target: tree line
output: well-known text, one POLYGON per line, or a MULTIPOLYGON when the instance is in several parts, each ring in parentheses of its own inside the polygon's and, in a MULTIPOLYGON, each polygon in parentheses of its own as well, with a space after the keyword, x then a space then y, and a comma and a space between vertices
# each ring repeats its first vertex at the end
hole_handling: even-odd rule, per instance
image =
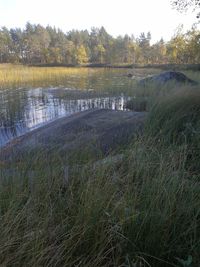
POLYGON ((161 38, 158 42, 151 44, 151 33, 141 33, 138 38, 129 35, 114 37, 107 33, 104 27, 98 28, 92 28, 90 32, 87 30, 75 30, 65 33, 61 30, 50 26, 44 27, 39 24, 35 24, 27 23, 24 29, 18 28, 13 28, 9 29, 5 27, 0 28, 0 63, 44 64, 71 64, 75 65, 88 63, 101 64, 182 64, 194 64, 200 62, 200 32, 195 26, 189 31, 184 33, 182 27, 179 27, 170 41, 166 42, 161 38))

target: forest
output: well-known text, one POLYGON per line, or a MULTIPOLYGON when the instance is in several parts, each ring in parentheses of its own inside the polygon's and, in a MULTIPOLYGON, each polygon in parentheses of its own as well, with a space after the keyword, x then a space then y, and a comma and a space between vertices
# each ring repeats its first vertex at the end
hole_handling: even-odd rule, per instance
POLYGON ((92 27, 91 31, 85 30, 72 30, 66 33, 59 29, 50 26, 44 27, 39 24, 32 24, 28 22, 24 29, 18 28, 13 28, 9 29, 5 27, 0 28, 0 63, 16 63, 36 65, 37 64, 54 64, 77 65, 81 65, 89 63, 94 64, 195 64, 200 62, 200 31, 195 24, 191 30, 184 32, 181 25, 176 30, 170 41, 166 42, 162 38, 153 45, 151 41, 151 32, 146 33, 142 32, 138 38, 128 35, 114 37, 109 34, 104 27, 98 28, 92 27))

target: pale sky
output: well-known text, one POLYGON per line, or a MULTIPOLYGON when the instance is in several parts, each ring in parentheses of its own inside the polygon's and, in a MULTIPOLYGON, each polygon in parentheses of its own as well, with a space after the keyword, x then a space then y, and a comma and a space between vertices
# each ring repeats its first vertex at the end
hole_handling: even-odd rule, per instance
POLYGON ((24 28, 27 21, 36 24, 40 24, 44 26, 50 25, 61 29, 65 32, 75 29, 82 30, 88 29, 89 31, 93 27, 99 27, 104 26, 108 32, 115 37, 119 35, 129 34, 129 35, 133 34, 137 38, 141 32, 146 32, 150 31, 152 35, 152 41, 154 42, 158 40, 162 37, 167 41, 170 39, 178 25, 183 24, 185 30, 190 29, 193 23, 196 22, 195 13, 180 14, 175 10, 173 10, 170 4, 170 0, 53 0, 0 0, 0 27, 5 26, 9 28, 14 27, 19 27, 24 28))

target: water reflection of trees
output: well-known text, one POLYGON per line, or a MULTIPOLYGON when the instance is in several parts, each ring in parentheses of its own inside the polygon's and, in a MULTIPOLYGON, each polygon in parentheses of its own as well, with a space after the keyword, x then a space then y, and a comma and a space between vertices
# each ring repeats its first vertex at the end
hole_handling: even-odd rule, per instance
POLYGON ((17 90, 13 92, 2 93, 0 100, 2 104, 1 107, 1 115, 0 135, 1 141, 0 145, 2 145, 11 139, 24 133, 34 128, 36 128, 48 122, 57 118, 69 115, 74 113, 83 111, 85 110, 99 108, 104 109, 123 110, 126 99, 124 96, 114 97, 102 97, 86 99, 79 99, 73 100, 62 98, 57 97, 51 93, 51 90, 44 90, 37 88, 39 89, 25 90, 17 90))

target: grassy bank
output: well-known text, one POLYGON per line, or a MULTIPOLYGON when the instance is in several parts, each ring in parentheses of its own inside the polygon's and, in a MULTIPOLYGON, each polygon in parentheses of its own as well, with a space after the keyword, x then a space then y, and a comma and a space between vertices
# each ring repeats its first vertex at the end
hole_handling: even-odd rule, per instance
POLYGON ((134 140, 124 148, 112 153, 125 155, 121 160, 100 164, 94 162, 102 157, 101 152, 95 159, 86 153, 82 153, 68 163, 56 150, 50 155, 40 151, 12 165, 12 163, 1 162, 0 178, 0 265, 5 266, 122 266, 138 267, 143 266, 160 266, 197 267, 200 263, 200 171, 199 167, 200 157, 200 93, 199 88, 179 90, 174 94, 164 98, 160 95, 150 112, 147 122, 144 135, 134 140))

